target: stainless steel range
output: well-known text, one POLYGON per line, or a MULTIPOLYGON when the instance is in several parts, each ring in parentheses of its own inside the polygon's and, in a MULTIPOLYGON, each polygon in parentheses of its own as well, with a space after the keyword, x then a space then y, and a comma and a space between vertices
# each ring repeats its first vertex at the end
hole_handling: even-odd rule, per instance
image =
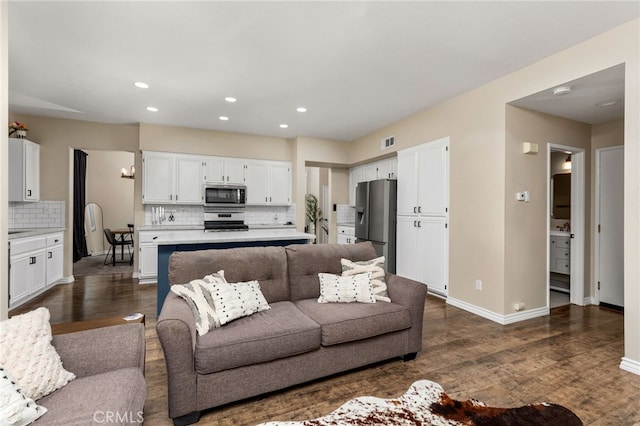
POLYGON ((244 208, 240 207, 235 208, 205 207, 204 210, 204 228, 205 232, 222 231, 244 231, 248 230, 248 225, 244 224, 245 216, 244 208))

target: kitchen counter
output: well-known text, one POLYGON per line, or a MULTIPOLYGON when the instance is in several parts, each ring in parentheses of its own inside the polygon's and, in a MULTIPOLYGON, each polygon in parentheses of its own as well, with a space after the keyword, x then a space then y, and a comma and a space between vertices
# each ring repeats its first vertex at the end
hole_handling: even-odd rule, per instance
MULTIPOLYGON (((162 231, 185 230, 198 230, 202 231, 205 225, 180 225, 166 224, 164 225, 148 225, 142 226, 137 229, 140 231, 162 231)), ((297 227, 293 224, 248 224, 250 229, 294 229, 297 227)))
POLYGON ((158 245, 171 244, 169 245, 183 244, 220 243, 254 241, 293 240, 298 240, 303 239, 311 241, 315 239, 315 235, 297 231, 294 229, 250 229, 246 231, 205 232, 201 229, 196 230, 185 230, 162 232, 154 240, 158 245))
POLYGON ((35 236, 59 232, 64 232, 66 228, 26 228, 24 229, 10 229, 8 235, 9 240, 26 237, 35 236))

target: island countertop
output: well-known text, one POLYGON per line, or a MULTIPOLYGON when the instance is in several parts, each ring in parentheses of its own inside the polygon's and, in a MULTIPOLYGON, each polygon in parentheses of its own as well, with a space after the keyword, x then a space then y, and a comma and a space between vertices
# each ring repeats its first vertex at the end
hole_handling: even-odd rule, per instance
POLYGON ((159 245, 194 244, 205 243, 223 243, 232 242, 255 241, 306 240, 315 240, 315 235, 298 231, 290 228, 283 229, 250 229, 246 231, 236 231, 206 232, 201 229, 168 230, 160 229, 149 230, 151 229, 140 230, 140 242, 153 242, 159 245))

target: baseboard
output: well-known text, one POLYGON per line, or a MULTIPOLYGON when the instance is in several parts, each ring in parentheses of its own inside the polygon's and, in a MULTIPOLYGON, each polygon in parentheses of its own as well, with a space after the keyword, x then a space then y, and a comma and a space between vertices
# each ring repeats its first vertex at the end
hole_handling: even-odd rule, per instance
POLYGON ((631 359, 626 357, 623 357, 620 364, 620 369, 630 372, 637 375, 640 375, 640 362, 631 359))
POLYGON ((151 278, 139 279, 138 284, 157 284, 157 278, 153 277, 155 278, 151 278))
POLYGON ((549 315, 549 308, 546 307, 527 310, 506 315, 501 315, 489 310, 468 303, 454 298, 449 297, 446 302, 453 306, 503 325, 510 324, 538 317, 549 315))
POLYGON ((582 306, 595 305, 596 305, 595 297, 585 297, 584 300, 584 305, 582 306))
POLYGON ((73 275, 69 275, 71 276, 64 277, 57 281, 56 284, 69 284, 74 282, 75 280, 74 276, 73 275))

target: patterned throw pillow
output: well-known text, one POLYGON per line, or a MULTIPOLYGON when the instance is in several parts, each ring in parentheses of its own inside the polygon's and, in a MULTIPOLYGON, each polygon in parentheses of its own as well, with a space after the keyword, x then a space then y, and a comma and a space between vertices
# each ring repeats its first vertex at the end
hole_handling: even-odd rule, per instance
POLYGON ((371 271, 365 273, 344 277, 333 274, 323 273, 318 274, 320 282, 320 296, 317 303, 327 303, 331 302, 340 303, 349 303, 353 302, 368 303, 376 303, 371 282, 371 271))
POLYGON ((66 371, 56 350, 51 343, 52 339, 51 329, 49 321, 51 312, 46 308, 42 307, 0 322, 0 365, 8 372, 24 395, 29 398, 37 400, 64 386, 76 377, 73 373, 66 371))
POLYGON ((350 276, 367 272, 372 272, 371 279, 373 290, 376 300, 386 302, 392 302, 388 295, 384 269, 385 257, 382 256, 371 260, 354 262, 348 259, 341 259, 342 269, 342 276, 350 276))
POLYGON ((22 426, 30 424, 47 412, 47 408, 37 405, 32 399, 25 397, 12 379, 7 371, 0 367, 0 425, 22 426))
POLYGON ((171 285, 171 291, 184 299, 189 306, 194 316, 197 333, 201 336, 213 329, 221 325, 219 317, 215 310, 211 296, 210 286, 220 283, 226 283, 224 276, 224 271, 221 270, 216 273, 208 275, 201 279, 193 280, 186 284, 171 285))
POLYGON ((258 281, 254 281, 235 283, 217 283, 212 286, 211 293, 215 309, 220 319, 220 324, 223 325, 236 319, 250 315, 254 313, 271 309, 261 291, 258 281))

